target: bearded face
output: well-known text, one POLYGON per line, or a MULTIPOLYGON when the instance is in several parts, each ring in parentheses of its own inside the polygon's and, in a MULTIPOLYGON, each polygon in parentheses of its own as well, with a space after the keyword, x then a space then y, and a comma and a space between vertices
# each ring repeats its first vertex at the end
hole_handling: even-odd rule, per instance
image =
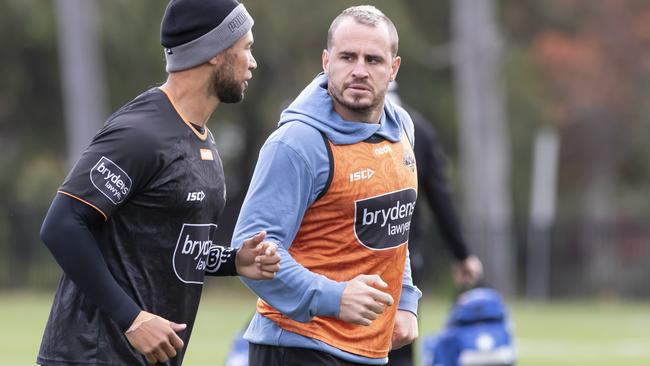
POLYGON ((334 108, 345 120, 358 121, 377 123, 380 119, 383 110, 384 100, 389 82, 395 78, 401 61, 400 57, 393 54, 394 41, 386 24, 380 23, 375 26, 371 26, 359 23, 354 18, 343 18, 333 32, 329 44, 329 49, 323 50, 323 68, 328 77, 328 89, 334 108))
POLYGON ((252 79, 252 71, 258 66, 252 54, 253 37, 251 30, 247 34, 242 37, 232 46, 218 55, 220 62, 214 67, 209 88, 209 92, 212 96, 216 96, 220 102, 227 103, 237 103, 243 100, 245 91, 248 85, 248 80, 252 79))
POLYGON ((350 110, 360 114, 367 114, 383 106, 384 97, 386 93, 384 88, 377 91, 364 79, 353 79, 351 81, 345 82, 341 85, 338 85, 333 82, 329 83, 328 88, 331 97, 340 105, 350 110))
POLYGON ((227 50, 224 55, 223 63, 215 69, 212 75, 211 88, 211 94, 217 97, 222 103, 237 103, 243 100, 245 87, 247 85, 246 81, 240 80, 236 80, 236 77, 233 65, 235 58, 227 50))

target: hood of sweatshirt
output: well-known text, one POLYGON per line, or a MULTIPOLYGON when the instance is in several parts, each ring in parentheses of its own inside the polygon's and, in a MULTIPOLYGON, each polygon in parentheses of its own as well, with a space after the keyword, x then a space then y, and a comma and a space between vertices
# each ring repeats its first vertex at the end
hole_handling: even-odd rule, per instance
POLYGON ((281 114, 279 126, 289 122, 300 122, 310 125, 325 134, 329 140, 338 145, 354 144, 367 139, 373 135, 378 135, 394 143, 400 140, 406 124, 412 123, 407 113, 386 98, 382 115, 379 123, 369 123, 345 120, 334 110, 333 103, 327 88, 328 79, 326 74, 320 73, 281 114))

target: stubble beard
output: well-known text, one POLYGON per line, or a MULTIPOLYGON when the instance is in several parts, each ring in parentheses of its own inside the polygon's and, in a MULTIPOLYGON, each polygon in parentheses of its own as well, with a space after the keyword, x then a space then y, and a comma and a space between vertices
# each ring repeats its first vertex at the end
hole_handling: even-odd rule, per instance
POLYGON ((364 103, 360 101, 361 99, 360 97, 354 98, 351 102, 346 100, 342 93, 336 86, 331 85, 328 87, 329 93, 334 100, 340 105, 354 113, 363 116, 369 116, 380 106, 383 99, 378 95, 373 96, 370 102, 364 103))

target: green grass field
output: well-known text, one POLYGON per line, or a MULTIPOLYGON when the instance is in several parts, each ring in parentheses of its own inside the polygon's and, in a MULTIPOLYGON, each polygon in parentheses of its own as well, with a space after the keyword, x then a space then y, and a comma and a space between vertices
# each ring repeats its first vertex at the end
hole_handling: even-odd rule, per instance
MULTIPOLYGON (((515 325, 515 335, 519 356, 518 365, 527 366, 585 366, 650 366, 650 303, 596 302, 573 302, 533 303, 515 302, 510 305, 515 325)), ((220 284, 206 289, 184 365, 222 365, 233 335, 246 323, 254 308, 254 297, 235 282, 215 281, 220 284)), ((33 365, 52 298, 52 293, 2 293, 0 297, 0 351, 3 366, 33 365)), ((421 336, 441 328, 448 309, 448 302, 444 299, 425 297, 421 303, 421 336)))

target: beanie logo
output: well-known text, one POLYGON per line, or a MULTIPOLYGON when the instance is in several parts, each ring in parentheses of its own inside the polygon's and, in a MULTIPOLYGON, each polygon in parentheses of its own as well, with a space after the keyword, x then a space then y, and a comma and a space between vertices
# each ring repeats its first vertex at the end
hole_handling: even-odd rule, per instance
POLYGON ((172 55, 173 53, 172 48, 166 48, 165 51, 167 55, 172 55))
POLYGON ((245 14, 246 13, 241 12, 229 23, 228 24, 228 29, 233 33, 246 22, 247 18, 245 14))

